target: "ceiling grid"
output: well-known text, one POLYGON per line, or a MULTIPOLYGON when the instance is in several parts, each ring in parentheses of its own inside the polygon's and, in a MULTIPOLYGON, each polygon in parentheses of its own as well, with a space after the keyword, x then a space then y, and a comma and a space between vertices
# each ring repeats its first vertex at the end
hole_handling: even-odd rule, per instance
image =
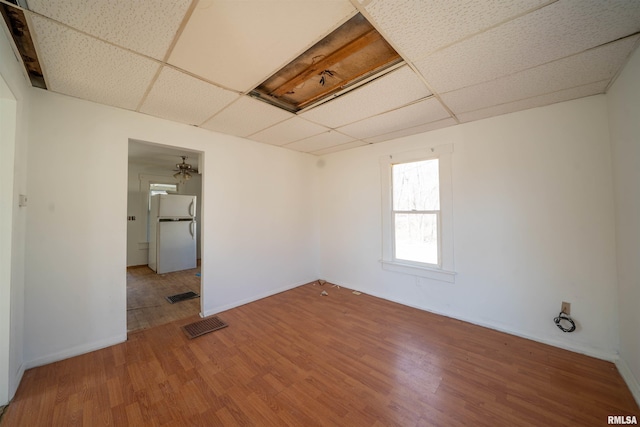
MULTIPOLYGON (((311 0, 288 2, 269 0, 160 0, 148 1, 110 0, 28 0, 28 9, 23 10, 4 1, 0 5, 7 11, 25 14, 47 89, 58 93, 147 114, 288 149, 322 155, 454 125, 605 92, 640 42, 640 0, 430 0, 311 0), (406 63, 347 91, 342 89, 322 103, 314 103, 295 114, 249 96, 255 88, 360 12, 406 63)), ((312 57, 303 68, 315 62, 326 64, 327 70, 310 68, 311 84, 324 84, 335 71, 331 62, 312 57)), ((296 90, 297 81, 279 92, 296 90)))

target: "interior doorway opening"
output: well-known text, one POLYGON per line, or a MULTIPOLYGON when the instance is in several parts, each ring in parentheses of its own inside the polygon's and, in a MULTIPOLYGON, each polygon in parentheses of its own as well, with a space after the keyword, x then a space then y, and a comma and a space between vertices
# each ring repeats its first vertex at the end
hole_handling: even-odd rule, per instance
POLYGON ((160 145, 142 141, 129 140, 128 163, 127 230, 127 332, 131 333, 202 313, 201 301, 199 297, 202 293, 202 274, 201 270, 202 244, 201 226, 202 222, 202 153, 173 146, 160 145), (150 246, 150 241, 155 242, 159 218, 151 210, 151 198, 158 195, 180 196, 174 199, 193 198, 195 206, 189 210, 189 215, 193 215, 193 226, 187 228, 190 236, 177 236, 184 240, 193 239, 195 246, 195 268, 186 268, 159 274, 154 261, 150 263, 150 255, 155 262, 156 253, 164 248, 171 248, 175 251, 175 242, 165 242, 159 249, 155 243, 150 246), (175 295, 191 293, 192 298, 175 302, 175 295), (184 179, 184 156, 190 166, 188 179, 184 179))

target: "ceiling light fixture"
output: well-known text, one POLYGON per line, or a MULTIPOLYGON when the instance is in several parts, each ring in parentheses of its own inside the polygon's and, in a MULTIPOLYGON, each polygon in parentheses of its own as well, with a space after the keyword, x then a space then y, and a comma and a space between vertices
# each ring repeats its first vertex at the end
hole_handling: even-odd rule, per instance
POLYGON ((182 159, 182 163, 175 164, 177 169, 173 169, 178 172, 173 175, 174 178, 183 184, 192 178, 192 175, 188 172, 197 172, 191 165, 186 163, 187 156, 180 156, 182 159))

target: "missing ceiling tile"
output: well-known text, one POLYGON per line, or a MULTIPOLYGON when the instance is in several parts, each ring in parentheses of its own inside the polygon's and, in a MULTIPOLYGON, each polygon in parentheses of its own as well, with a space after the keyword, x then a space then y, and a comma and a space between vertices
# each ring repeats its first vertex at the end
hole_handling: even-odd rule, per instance
POLYGON ((31 34, 27 22, 26 16, 22 10, 4 3, 0 3, 0 11, 15 43, 15 45, 21 57, 32 86, 44 89, 47 89, 41 66, 39 62, 31 34))
POLYGON ((291 112, 298 112, 364 80, 382 72, 403 61, 400 56, 359 12, 338 28, 258 86, 249 95, 291 112))

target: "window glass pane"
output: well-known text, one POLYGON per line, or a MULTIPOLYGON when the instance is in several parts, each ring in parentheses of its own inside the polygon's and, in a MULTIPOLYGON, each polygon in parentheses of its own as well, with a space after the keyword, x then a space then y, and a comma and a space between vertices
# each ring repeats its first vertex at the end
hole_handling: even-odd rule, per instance
POLYGON ((155 193, 153 194, 166 194, 172 192, 177 192, 177 184, 159 183, 150 183, 150 191, 155 193))
POLYGON ((440 210, 439 191, 439 177, 438 158, 424 161, 399 164, 393 165, 392 170, 393 178, 393 209, 405 211, 416 210, 440 210))
POLYGON ((395 258, 401 260, 405 260, 431 264, 439 264, 438 255, 438 223, 437 214, 394 214, 395 238, 395 258))

